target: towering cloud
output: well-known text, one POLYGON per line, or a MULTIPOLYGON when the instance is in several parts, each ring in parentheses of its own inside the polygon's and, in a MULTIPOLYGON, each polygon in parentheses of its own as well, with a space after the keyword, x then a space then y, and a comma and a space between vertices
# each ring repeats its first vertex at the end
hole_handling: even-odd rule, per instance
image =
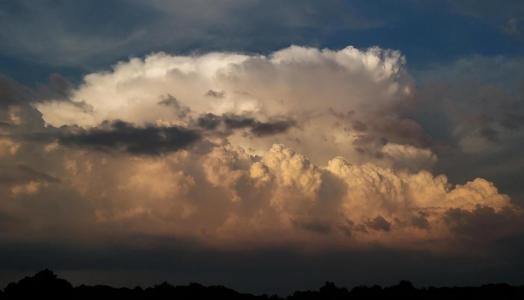
POLYGON ((120 120, 141 126, 149 124, 190 126, 198 122, 205 127, 218 125, 210 117, 217 116, 224 121, 226 129, 240 129, 230 139, 233 143, 249 147, 260 153, 267 150, 274 142, 281 142, 305 152, 316 161, 324 163, 335 155, 343 155, 352 160, 368 160, 383 154, 382 147, 388 143, 400 143, 420 147, 428 147, 431 141, 415 121, 399 117, 398 112, 413 103, 410 79, 403 67, 404 59, 399 52, 374 48, 364 51, 350 47, 337 51, 292 46, 267 56, 230 53, 214 53, 198 56, 173 56, 161 53, 149 56, 143 60, 135 59, 117 64, 111 72, 88 74, 81 86, 71 92, 70 101, 48 101, 35 105, 47 123, 54 126, 75 125, 86 128, 99 126, 102 122, 120 120))
MULTIPOLYGON (((83 207, 82 212, 72 209, 77 228, 92 227, 90 234, 135 234, 186 237, 208 243, 229 246, 247 242, 250 246, 277 243, 307 243, 320 247, 350 247, 371 243, 400 247, 449 248, 450 241, 491 240, 512 232, 511 222, 519 221, 520 208, 488 181, 479 177, 460 184, 451 184, 445 175, 432 175, 432 167, 438 161, 433 140, 419 123, 404 116, 418 104, 411 79, 404 66, 405 60, 399 52, 377 48, 360 50, 350 47, 339 50, 318 49, 293 46, 265 56, 234 53, 215 53, 191 56, 178 56, 161 53, 118 63, 110 71, 88 74, 82 83, 56 98, 32 101, 46 123, 46 128, 21 134, 10 127, 0 141, 0 156, 11 156, 46 172, 33 171, 31 177, 14 173, 10 180, 0 178, 4 196, 20 202, 0 205, 1 210, 23 219, 32 216, 24 209, 35 200, 53 202, 51 195, 75 200, 68 205, 83 207), (482 236, 474 224, 491 224, 499 224, 488 235, 482 236), (46 153, 45 159, 30 153, 46 153)), ((17 169, 4 158, 9 169, 17 169)))

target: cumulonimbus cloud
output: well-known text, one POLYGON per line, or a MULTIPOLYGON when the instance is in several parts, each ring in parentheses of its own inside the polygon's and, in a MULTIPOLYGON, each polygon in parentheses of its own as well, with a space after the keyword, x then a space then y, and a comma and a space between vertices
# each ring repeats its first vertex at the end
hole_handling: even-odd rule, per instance
MULTIPOLYGON (((510 230, 506 220, 514 220, 520 210, 489 181, 479 178, 457 185, 450 183, 445 175, 432 175, 431 168, 437 161, 431 138, 417 122, 404 116, 403 112, 416 104, 410 77, 404 67, 405 61, 400 52, 375 48, 360 50, 350 47, 335 51, 293 46, 265 56, 230 53, 214 53, 192 56, 179 56, 160 53, 119 63, 110 71, 88 74, 80 85, 70 91, 67 99, 46 100, 34 103, 49 128, 61 127, 57 142, 42 148, 53 165, 51 171, 93 208, 93 225, 105 227, 127 225, 125 229, 134 232, 188 236, 201 240, 222 243, 248 241, 252 244, 278 242, 306 242, 323 241, 319 244, 353 245, 368 243, 409 246, 436 241, 451 241, 466 232, 469 237, 482 238, 479 232, 468 227, 479 220, 503 223, 489 238, 496 238, 510 230), (112 150, 99 153, 100 148, 112 150)), ((43 186, 34 193, 44 193, 48 187, 43 186)), ((21 186, 18 195, 25 191, 21 186)))

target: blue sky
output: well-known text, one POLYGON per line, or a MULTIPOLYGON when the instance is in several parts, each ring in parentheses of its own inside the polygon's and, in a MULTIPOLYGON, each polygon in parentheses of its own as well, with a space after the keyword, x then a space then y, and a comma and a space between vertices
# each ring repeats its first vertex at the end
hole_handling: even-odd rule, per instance
POLYGON ((340 0, 324 2, 310 1, 159 1, 144 2, 130 0, 92 1, 46 1, 35 3, 31 1, 1 1, 0 12, 3 16, 0 35, 4 41, 0 47, 0 67, 4 73, 20 81, 30 83, 45 81, 49 73, 59 73, 78 78, 85 72, 108 67, 116 61, 157 51, 184 53, 216 51, 240 51, 267 53, 294 44, 319 47, 340 48, 351 45, 361 48, 376 46, 400 50, 407 58, 410 68, 421 68, 473 55, 486 55, 521 56, 523 51, 522 21, 523 5, 520 1, 504 1, 500 4, 492 1, 344 1, 340 0))

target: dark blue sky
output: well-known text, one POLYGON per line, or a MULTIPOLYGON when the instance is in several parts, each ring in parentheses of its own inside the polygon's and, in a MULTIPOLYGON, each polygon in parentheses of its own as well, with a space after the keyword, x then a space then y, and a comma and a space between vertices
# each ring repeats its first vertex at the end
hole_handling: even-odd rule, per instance
POLYGON ((407 58, 409 67, 415 69, 474 55, 501 55, 510 57, 523 55, 524 48, 523 23, 522 17, 524 8, 522 1, 420 1, 412 0, 390 1, 272 1, 142 1, 128 0, 92 1, 7 1, 0 2, 0 36, 3 41, 0 45, 0 71, 23 83, 45 82, 50 73, 59 73, 77 80, 86 72, 107 67, 117 61, 158 51, 186 53, 229 50, 246 52, 267 53, 293 44, 333 48, 340 48, 351 45, 361 48, 376 46, 400 50, 407 58))

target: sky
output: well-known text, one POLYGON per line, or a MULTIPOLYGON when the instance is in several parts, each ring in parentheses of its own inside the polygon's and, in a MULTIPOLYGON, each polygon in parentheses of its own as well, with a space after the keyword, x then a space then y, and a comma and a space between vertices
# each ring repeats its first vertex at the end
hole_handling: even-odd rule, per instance
POLYGON ((76 1, 54 0, 0 0, 0 279, 0 286, 45 267, 76 283, 145 286, 161 282, 223 284, 244 292, 285 294, 295 289, 316 289, 328 280, 349 287, 364 284, 393 284, 405 278, 417 285, 476 285, 489 282, 523 283, 524 217, 524 156, 524 2, 516 0, 397 1, 229 0, 134 0, 76 1))

